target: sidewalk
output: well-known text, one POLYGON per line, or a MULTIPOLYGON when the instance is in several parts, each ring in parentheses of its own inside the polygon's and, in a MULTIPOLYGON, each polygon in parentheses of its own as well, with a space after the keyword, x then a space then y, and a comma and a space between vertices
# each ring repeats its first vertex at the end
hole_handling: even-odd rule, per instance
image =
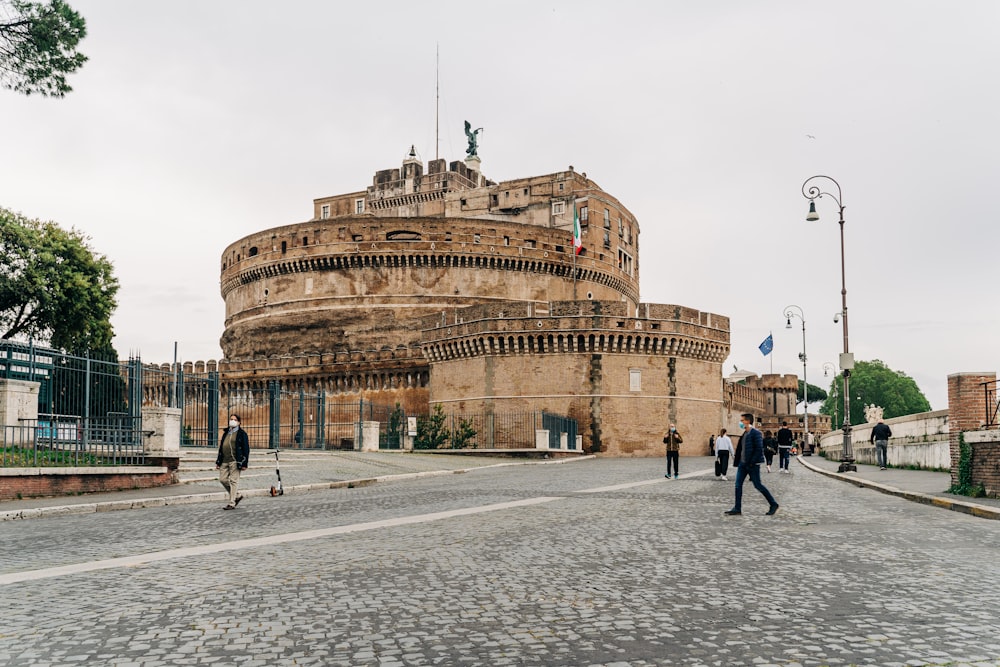
MULTIPOLYGON (((290 450, 280 452, 280 466, 284 491, 288 495, 315 490, 359 486, 381 482, 459 473, 479 467, 563 463, 580 459, 526 460, 474 455, 426 454, 406 452, 338 452, 290 450)), ((83 495, 24 499, 0 502, 0 521, 205 502, 226 502, 214 466, 214 452, 184 448, 179 475, 181 483, 165 487, 83 495)), ((950 473, 893 468, 883 471, 872 465, 857 464, 858 472, 836 473, 840 463, 817 456, 797 456, 798 462, 807 469, 863 487, 909 500, 992 519, 1000 519, 1000 499, 959 496, 947 493, 950 483, 950 473)), ((270 487, 277 483, 273 457, 260 450, 251 451, 251 468, 240 477, 241 496, 269 496, 270 487)))
MULTIPOLYGON (((306 450, 281 450, 279 462, 284 495, 324 489, 354 487, 382 482, 459 473, 480 467, 562 463, 591 457, 587 456, 571 459, 527 460, 496 456, 390 451, 370 452, 306 450)), ((89 513, 206 502, 225 504, 227 497, 218 481, 214 450, 183 448, 177 485, 113 492, 0 501, 0 521, 89 513)), ((239 477, 240 496, 269 496, 271 487, 277 485, 274 456, 263 450, 251 450, 250 468, 239 477)))
POLYGON ((857 472, 838 473, 839 461, 830 461, 820 456, 804 457, 800 455, 796 458, 805 467, 816 472, 866 488, 911 500, 969 514, 983 518, 1000 519, 1000 498, 974 498, 951 494, 946 491, 951 485, 950 473, 896 468, 880 470, 877 466, 857 463, 857 472))

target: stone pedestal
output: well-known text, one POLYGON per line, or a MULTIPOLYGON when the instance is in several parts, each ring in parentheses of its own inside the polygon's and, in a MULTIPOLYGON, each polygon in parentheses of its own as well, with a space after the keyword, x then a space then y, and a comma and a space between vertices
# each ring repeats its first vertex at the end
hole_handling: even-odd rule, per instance
POLYGON ((377 421, 364 421, 361 423, 362 433, 362 444, 361 451, 371 452, 379 450, 380 423, 377 421))
POLYGON ((25 426, 24 421, 34 421, 38 419, 38 403, 40 383, 32 381, 9 379, 0 379, 0 426, 25 426))
POLYGON ((145 453, 148 457, 180 457, 180 438, 181 430, 180 426, 181 412, 180 408, 156 407, 143 407, 142 412, 142 427, 144 432, 152 432, 146 439, 145 453))

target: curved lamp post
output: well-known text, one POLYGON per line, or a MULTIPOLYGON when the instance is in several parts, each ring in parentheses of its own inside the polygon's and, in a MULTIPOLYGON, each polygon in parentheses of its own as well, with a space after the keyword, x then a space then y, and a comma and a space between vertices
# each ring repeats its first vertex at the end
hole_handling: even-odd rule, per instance
MULTIPOLYGON (((831 362, 824 362, 823 367, 824 377, 828 377, 830 371, 837 375, 837 367, 831 362)), ((836 386, 834 382, 832 388, 833 400, 836 401, 836 386)), ((831 419, 832 424, 837 424, 834 418, 836 415, 836 404, 834 401, 833 406, 835 415, 831 419)))
POLYGON ((806 352, 806 342, 804 312, 801 307, 793 304, 786 307, 783 314, 786 318, 786 329, 792 329, 791 318, 794 317, 800 319, 801 323, 803 343, 803 349, 799 357, 802 362, 803 368, 804 421, 803 442, 808 440, 809 427, 808 418, 808 386, 806 372, 807 357, 806 352))
POLYGON ((848 384, 850 375, 854 366, 853 355, 849 352, 848 335, 848 317, 844 251, 844 206, 842 200, 842 190, 836 179, 823 175, 817 175, 806 179, 802 186, 802 195, 810 201, 809 210, 806 221, 819 221, 819 215, 816 210, 815 200, 827 196, 834 200, 839 209, 842 289, 841 288, 842 301, 841 313, 843 325, 843 352, 840 356, 840 365, 843 375, 843 391, 844 415, 842 427, 843 435, 843 448, 838 472, 856 471, 851 443, 851 431, 849 401, 850 397, 848 384), (822 187, 829 187, 830 183, 836 188, 836 194, 822 190, 822 187))

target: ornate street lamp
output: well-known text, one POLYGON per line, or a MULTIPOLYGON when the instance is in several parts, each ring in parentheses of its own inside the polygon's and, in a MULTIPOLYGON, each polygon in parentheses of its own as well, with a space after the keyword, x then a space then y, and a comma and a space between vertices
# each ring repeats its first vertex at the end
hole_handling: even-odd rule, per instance
POLYGON ((803 349, 799 357, 802 362, 803 368, 803 392, 804 398, 803 443, 808 441, 809 426, 808 419, 808 387, 806 371, 807 360, 805 326, 804 313, 801 307, 793 304, 786 307, 783 314, 786 318, 786 329, 792 329, 791 316, 800 319, 801 323, 803 343, 803 349))
POLYGON ((846 285, 844 243, 844 206, 842 202, 842 190, 836 179, 823 175, 817 175, 806 179, 802 186, 802 195, 810 201, 809 210, 806 221, 819 221, 819 216, 815 204, 816 199, 827 196, 834 200, 839 209, 842 290, 842 306, 841 313, 843 325, 843 352, 840 356, 840 365, 843 375, 843 389, 844 417, 842 426, 843 436, 843 448, 838 472, 856 471, 851 443, 851 431, 849 401, 850 395, 848 386, 850 374, 854 366, 853 355, 849 352, 847 294, 846 285), (820 189, 829 183, 836 187, 836 194, 820 189))

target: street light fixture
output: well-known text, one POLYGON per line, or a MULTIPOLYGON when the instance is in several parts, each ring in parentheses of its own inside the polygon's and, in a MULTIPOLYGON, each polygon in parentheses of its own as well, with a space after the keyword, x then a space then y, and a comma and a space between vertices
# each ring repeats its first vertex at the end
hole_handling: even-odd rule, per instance
POLYGON ((792 329, 791 318, 795 317, 801 320, 803 344, 802 352, 799 356, 803 366, 803 393, 804 399, 803 442, 807 442, 809 430, 808 415, 808 387, 806 371, 807 366, 806 343, 804 312, 802 308, 793 304, 786 307, 783 314, 786 318, 786 329, 792 329))
POLYGON ((839 215, 842 288, 842 306, 840 314, 843 325, 843 352, 840 356, 840 365, 843 375, 843 391, 844 415, 842 428, 843 434, 843 444, 839 472, 856 471, 851 444, 851 430, 849 405, 850 395, 848 386, 850 374, 854 366, 853 355, 849 352, 848 335, 848 318, 844 244, 844 206, 842 202, 842 190, 836 179, 823 175, 817 175, 806 179, 802 186, 802 195, 810 201, 809 210, 806 221, 819 221, 819 216, 815 204, 816 199, 827 196, 834 200, 839 209, 839 215), (831 182, 836 187, 837 195, 824 191, 820 188, 831 182), (815 181, 821 184, 809 184, 815 181))

